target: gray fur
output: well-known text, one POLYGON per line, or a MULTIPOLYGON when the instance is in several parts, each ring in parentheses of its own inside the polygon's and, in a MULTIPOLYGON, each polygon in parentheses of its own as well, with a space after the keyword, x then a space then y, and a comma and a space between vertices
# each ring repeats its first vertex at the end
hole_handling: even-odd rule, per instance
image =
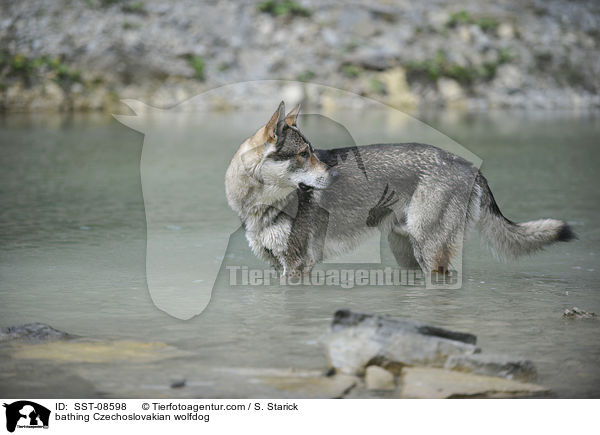
POLYGON ((255 254, 282 269, 284 274, 298 274, 309 271, 318 261, 351 250, 370 234, 378 231, 387 234, 391 249, 399 265, 411 268, 419 266, 425 272, 450 269, 453 256, 461 251, 467 230, 475 225, 500 256, 515 257, 536 251, 553 242, 570 240, 575 236, 564 222, 550 219, 515 224, 503 217, 485 179, 471 163, 462 158, 433 146, 418 143, 380 144, 330 150, 314 150, 295 125, 296 108, 292 121, 289 114, 283 123, 282 106, 277 111, 276 139, 262 143, 266 133, 261 129, 241 146, 227 171, 226 186, 229 203, 242 219, 251 248, 255 254), (263 147, 256 156, 257 147, 263 147))

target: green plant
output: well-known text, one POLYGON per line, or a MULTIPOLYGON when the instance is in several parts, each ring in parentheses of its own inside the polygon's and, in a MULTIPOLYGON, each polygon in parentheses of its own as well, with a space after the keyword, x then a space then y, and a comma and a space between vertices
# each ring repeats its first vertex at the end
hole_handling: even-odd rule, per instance
POLYGON ((309 70, 305 70, 297 75, 296 79, 299 81, 303 82, 307 82, 313 79, 316 75, 313 71, 309 70))
POLYGON ((375 94, 384 95, 387 91, 385 84, 382 81, 375 77, 372 77, 370 81, 370 85, 371 91, 375 94))
POLYGON ((128 30, 132 29, 136 29, 140 27, 140 25, 136 23, 131 23, 130 21, 126 20, 125 20, 122 25, 123 29, 128 30))
POLYGON ((146 13, 145 6, 143 2, 144 1, 135 1, 137 2, 127 3, 123 4, 121 7, 122 12, 127 13, 138 14, 142 14, 142 15, 146 13))
POLYGON ((480 17, 478 18, 474 17, 468 12, 464 10, 461 10, 450 15, 449 19, 446 24, 447 27, 456 27, 462 25, 476 25, 480 27, 484 32, 493 31, 499 26, 499 22, 495 19, 490 17, 480 17))
POLYGON ((345 76, 350 78, 354 78, 358 77, 360 73, 360 69, 356 66, 351 64, 346 64, 341 66, 341 71, 345 76))
POLYGON ((289 16, 287 17, 298 16, 307 17, 311 15, 311 11, 293 0, 265 0, 258 4, 258 10, 264 13, 268 13, 274 16, 289 16))
POLYGON ((67 66, 63 64, 59 64, 55 70, 57 79, 62 82, 66 83, 77 82, 81 82, 81 74, 79 70, 75 69, 71 69, 67 67, 67 66))
POLYGON ((14 71, 22 71, 27 70, 30 64, 29 61, 24 55, 20 54, 17 54, 13 57, 11 66, 14 71))
POLYGON ((62 86, 68 87, 75 82, 82 82, 81 73, 78 69, 74 69, 63 63, 57 57, 51 58, 45 55, 37 58, 31 58, 19 53, 12 55, 5 51, 0 54, 0 65, 3 74, 7 76, 19 78, 23 80, 27 83, 31 82, 35 77, 45 73, 52 73, 53 79, 62 86))
POLYGON ((81 73, 79 70, 71 68, 62 62, 58 57, 50 58, 46 56, 42 56, 38 61, 39 66, 44 66, 54 73, 54 81, 58 83, 62 88, 68 89, 72 84, 77 82, 82 83, 81 73))
POLYGON ((455 27, 459 25, 469 24, 473 24, 473 18, 466 10, 462 10, 451 14, 447 23, 447 27, 455 27))
POLYGON ((505 48, 501 48, 499 51, 498 56, 498 63, 501 64, 508 63, 514 60, 515 56, 513 56, 509 49, 505 48))
POLYGON ((343 52, 352 52, 356 50, 360 45, 360 42, 357 40, 353 38, 352 40, 345 45, 342 49, 343 52))
POLYGON ((508 63, 515 58, 508 49, 501 49, 498 54, 497 60, 485 62, 479 66, 465 66, 449 61, 443 52, 439 51, 433 59, 427 59, 423 61, 412 61, 404 64, 408 74, 409 80, 416 79, 425 79, 435 82, 441 77, 445 77, 454 79, 464 85, 468 85, 479 80, 488 81, 494 78, 498 67, 503 64, 508 63))
POLYGON ((496 30, 500 23, 497 20, 490 17, 482 17, 477 20, 476 20, 474 24, 478 25, 483 31, 487 32, 491 32, 496 30))
POLYGON ((199 81, 204 81, 205 77, 205 62, 203 56, 191 56, 187 59, 189 64, 194 70, 196 79, 201 80, 199 81))
POLYGON ((433 59, 429 59, 422 61, 414 61, 405 63, 405 67, 408 73, 409 79, 421 78, 425 78, 431 81, 436 81, 441 77, 445 77, 452 78, 464 84, 468 84, 474 81, 477 76, 476 72, 472 69, 470 69, 456 63, 449 62, 443 52, 439 51, 433 59))

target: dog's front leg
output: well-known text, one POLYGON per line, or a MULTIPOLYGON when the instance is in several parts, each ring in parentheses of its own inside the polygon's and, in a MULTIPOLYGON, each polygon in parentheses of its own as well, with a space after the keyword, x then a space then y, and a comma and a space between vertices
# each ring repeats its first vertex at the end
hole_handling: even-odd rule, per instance
POLYGON ((279 258, 275 255, 273 253, 270 249, 266 248, 264 248, 263 256, 271 265, 276 271, 281 272, 284 268, 283 264, 282 263, 279 258))
POLYGON ((280 259, 283 265, 283 276, 291 278, 299 278, 306 275, 310 273, 316 262, 305 256, 298 255, 298 253, 293 250, 290 250, 283 255, 280 259))
POLYGON ((296 278, 301 276, 302 274, 301 270, 301 266, 298 262, 291 258, 284 256, 281 260, 283 269, 282 276, 289 278, 296 278))

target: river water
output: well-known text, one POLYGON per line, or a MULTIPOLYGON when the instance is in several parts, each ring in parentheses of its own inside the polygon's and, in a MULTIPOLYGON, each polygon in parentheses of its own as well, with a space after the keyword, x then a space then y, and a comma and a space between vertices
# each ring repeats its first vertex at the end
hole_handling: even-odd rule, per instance
MULTIPOLYGON (((568 221, 580 239, 568 244, 562 243, 517 262, 499 262, 480 244, 477 234, 469 239, 463 257, 463 283, 461 289, 426 289, 410 287, 339 287, 227 285, 226 274, 219 274, 208 306, 201 314, 186 320, 168 315, 169 309, 156 306, 147 288, 147 233, 140 167, 144 136, 109 117, 98 115, 11 115, 0 118, 0 327, 39 321, 89 340, 86 345, 32 350, 30 345, 0 344, 0 394, 5 397, 157 397, 240 397, 269 396, 272 392, 255 381, 255 375, 285 368, 324 370, 328 363, 320 341, 338 308, 392 315, 476 334, 483 352, 517 355, 532 360, 539 371, 536 382, 551 389, 555 397, 600 397, 600 319, 565 320, 562 311, 573 306, 600 314, 600 200, 599 150, 600 119, 594 116, 556 113, 501 112, 464 116, 438 112, 420 118, 482 159, 483 171, 504 214, 515 222, 550 216, 568 221), (185 388, 169 388, 178 379, 186 379, 185 388)), ((233 230, 240 225, 224 198, 223 173, 239 142, 259 125, 241 122, 235 112, 213 115, 204 122, 217 127, 209 134, 224 136, 231 145, 201 150, 205 163, 189 161, 189 169, 198 168, 200 183, 187 187, 186 196, 209 200, 202 226, 192 226, 196 209, 180 211, 186 216, 165 227, 184 236, 174 240, 198 239, 233 230)), ((409 129, 399 133, 388 119, 371 115, 359 139, 398 135, 397 142, 413 141, 409 129)), ((198 244, 199 267, 218 269, 222 255, 209 244, 198 244)), ((247 264, 257 264, 240 238, 234 238, 227 254, 247 264)), ((352 122, 357 114, 332 114, 332 118, 352 122)), ((174 309, 186 307, 186 301, 173 296, 174 309)))

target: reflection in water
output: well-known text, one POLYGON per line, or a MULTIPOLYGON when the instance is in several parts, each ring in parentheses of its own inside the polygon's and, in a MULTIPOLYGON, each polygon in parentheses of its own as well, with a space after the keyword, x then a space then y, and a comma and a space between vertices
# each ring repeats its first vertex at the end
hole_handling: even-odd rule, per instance
MULTIPOLYGON (((600 125, 596 119, 572 118, 533 118, 507 113, 454 119, 432 117, 430 123, 483 159, 483 170, 506 217, 519 221, 548 216, 569 221, 581 240, 552 247, 545 252, 516 263, 500 263, 480 246, 476 233, 466 245, 463 286, 457 290, 379 287, 229 286, 226 264, 263 265, 251 255, 243 238, 233 238, 209 305, 202 315, 187 321, 177 320, 154 308, 145 281, 146 225, 139 170, 142 136, 110 119, 99 117, 8 117, 1 120, 0 221, 0 326, 39 321, 87 338, 163 342, 183 352, 175 359, 138 362, 132 367, 73 361, 61 364, 29 358, 28 364, 48 385, 24 386, 13 348, 5 344, 0 347, 0 362, 5 368, 0 379, 4 395, 88 396, 100 394, 145 395, 183 395, 187 389, 168 390, 172 378, 187 377, 187 388, 200 396, 251 396, 260 392, 249 387, 236 387, 236 378, 222 369, 243 367, 323 369, 327 363, 318 341, 338 308, 395 315, 479 335, 479 345, 487 352, 511 353, 533 360, 539 371, 538 382, 554 390, 558 396, 599 396, 600 386, 598 320, 569 321, 561 319, 563 309, 575 306, 600 313, 600 298, 596 281, 600 234, 597 165, 600 151, 596 145, 600 125)), ((214 133, 231 146, 213 148, 214 168, 203 173, 200 195, 222 195, 224 170, 238 144, 256 127, 242 124, 234 112, 202 120, 208 125, 230 125, 214 133)), ((193 212, 164 229, 197 239, 206 266, 218 268, 222 259, 193 232, 217 230, 235 218, 223 199, 222 207, 204 211, 213 218, 207 228, 192 228, 193 212)), ((343 124, 359 120, 371 130, 361 131, 364 137, 398 136, 398 141, 411 141, 415 133, 376 115, 345 113, 332 117, 343 124)))

